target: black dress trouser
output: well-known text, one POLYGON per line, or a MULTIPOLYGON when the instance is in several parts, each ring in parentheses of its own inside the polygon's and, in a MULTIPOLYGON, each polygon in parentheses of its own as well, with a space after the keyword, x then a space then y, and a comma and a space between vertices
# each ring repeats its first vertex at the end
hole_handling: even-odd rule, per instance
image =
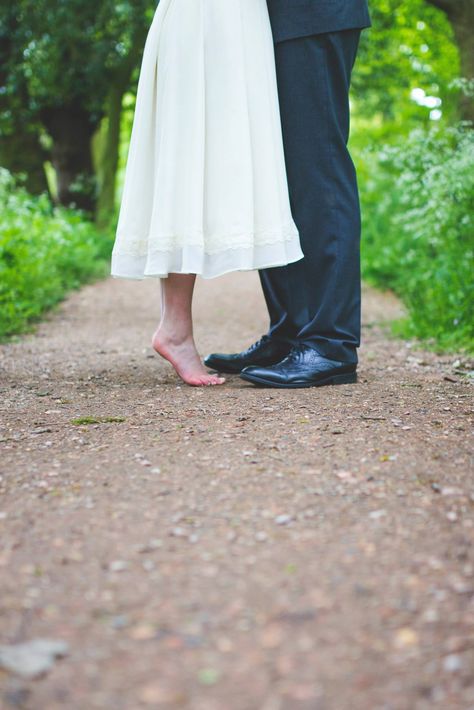
POLYGON ((304 259, 286 266, 260 270, 260 277, 270 317, 269 335, 276 339, 309 345, 326 357, 344 362, 357 362, 357 348, 360 343, 360 242, 361 220, 356 172, 347 147, 350 120, 349 103, 350 77, 357 53, 361 29, 351 29, 279 42, 275 46, 280 107, 292 213, 299 230, 304 259))

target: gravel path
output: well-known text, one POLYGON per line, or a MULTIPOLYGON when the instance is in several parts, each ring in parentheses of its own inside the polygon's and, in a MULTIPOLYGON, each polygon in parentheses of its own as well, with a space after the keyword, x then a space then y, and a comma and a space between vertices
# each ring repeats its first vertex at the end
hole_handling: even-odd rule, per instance
MULTIPOLYGON (((461 360, 420 351, 389 337, 382 321, 400 314, 397 302, 388 295, 365 291, 364 335, 359 384, 297 391, 258 390, 234 377, 223 388, 193 389, 181 385, 169 367, 147 347, 154 324, 157 283, 107 280, 77 292, 31 336, 0 347, 2 414, 0 433, 0 633, 0 707, 39 710, 138 710, 142 708, 204 710, 409 710, 474 708, 474 473, 471 456, 472 392, 461 360), (67 643, 64 658, 47 657, 44 672, 28 678, 25 657, 8 661, 12 645, 46 638, 67 643)), ((197 339, 202 351, 240 349, 265 331, 266 317, 255 274, 241 274, 199 284, 196 306, 197 339)))

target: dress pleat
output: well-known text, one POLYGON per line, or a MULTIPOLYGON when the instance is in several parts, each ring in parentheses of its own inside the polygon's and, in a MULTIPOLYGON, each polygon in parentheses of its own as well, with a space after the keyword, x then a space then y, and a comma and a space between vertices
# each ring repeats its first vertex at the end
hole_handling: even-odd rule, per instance
POLYGON ((230 271, 254 269, 283 265, 302 258, 298 232, 291 216, 284 160, 272 40, 266 0, 161 0, 148 34, 143 57, 116 238, 112 259, 112 275, 127 278, 162 277, 172 273, 194 273, 210 278, 230 271))

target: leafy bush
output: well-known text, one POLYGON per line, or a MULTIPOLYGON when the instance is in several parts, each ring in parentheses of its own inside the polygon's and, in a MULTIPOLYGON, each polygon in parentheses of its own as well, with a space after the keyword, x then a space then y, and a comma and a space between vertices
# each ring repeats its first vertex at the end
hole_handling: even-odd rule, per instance
POLYGON ((30 322, 62 299, 67 291, 78 287, 82 283, 106 274, 112 243, 112 235, 99 233, 92 223, 84 219, 80 212, 52 207, 47 196, 33 197, 15 183, 8 171, 0 169, 0 337, 23 331, 30 322))
POLYGON ((397 331, 408 338, 413 336, 432 341, 439 349, 474 349, 474 170, 474 131, 462 123, 458 127, 444 129, 416 130, 401 144, 385 147, 378 151, 363 150, 358 163, 364 224, 362 252, 364 277, 376 285, 393 289, 408 306, 409 318, 397 324, 397 331))

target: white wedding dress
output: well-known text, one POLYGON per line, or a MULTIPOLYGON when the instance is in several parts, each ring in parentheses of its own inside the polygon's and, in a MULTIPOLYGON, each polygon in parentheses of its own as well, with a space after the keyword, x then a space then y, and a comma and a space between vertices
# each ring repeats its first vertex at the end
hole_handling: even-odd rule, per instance
POLYGON ((283 151, 272 38, 266 0, 160 0, 147 38, 140 75, 134 120, 118 225, 112 260, 112 275, 125 278, 164 277, 171 273, 195 273, 209 279, 227 272, 284 265, 302 258, 298 232, 291 215, 283 151))

